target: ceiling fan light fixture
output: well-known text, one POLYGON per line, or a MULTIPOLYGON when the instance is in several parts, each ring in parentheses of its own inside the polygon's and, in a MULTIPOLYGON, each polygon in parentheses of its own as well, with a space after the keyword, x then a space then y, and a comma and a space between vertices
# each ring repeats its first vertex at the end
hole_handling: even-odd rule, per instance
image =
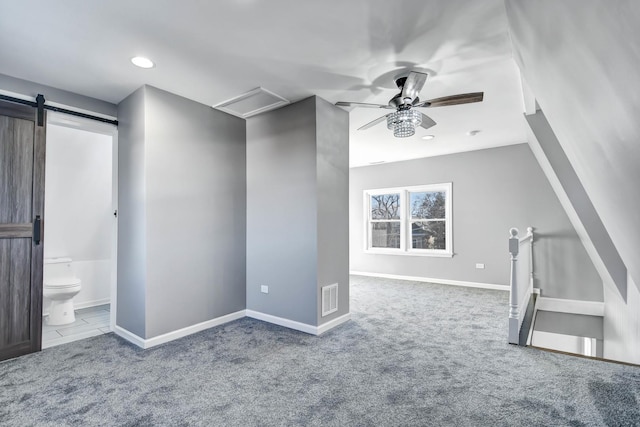
POLYGON ((393 130, 394 137, 401 138, 410 137, 415 134, 415 127, 412 123, 408 122, 403 122, 405 123, 400 123, 396 124, 393 130))
POLYGON ((394 131, 394 136, 399 138, 410 137, 415 134, 415 128, 421 125, 422 121, 422 115, 418 110, 402 109, 387 115, 387 128, 394 131))

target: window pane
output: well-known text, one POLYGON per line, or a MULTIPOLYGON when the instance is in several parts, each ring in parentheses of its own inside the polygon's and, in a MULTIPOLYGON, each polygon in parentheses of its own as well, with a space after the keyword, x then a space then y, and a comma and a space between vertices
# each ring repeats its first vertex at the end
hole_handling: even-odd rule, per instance
POLYGON ((446 250, 446 221, 430 221, 428 222, 414 222, 411 227, 412 245, 412 249, 425 249, 446 250))
POLYGON ((412 219, 445 219, 446 192, 442 191, 438 191, 436 192, 415 192, 410 193, 410 201, 411 215, 412 219))
POLYGON ((371 231, 372 234, 371 247, 378 248, 400 248, 400 222, 377 222, 375 223, 371 223, 372 228, 371 231))
POLYGON ((400 194, 384 194, 382 195, 377 195, 371 196, 371 200, 370 204, 371 208, 371 219, 400 219, 400 214, 399 210, 400 202, 400 194))

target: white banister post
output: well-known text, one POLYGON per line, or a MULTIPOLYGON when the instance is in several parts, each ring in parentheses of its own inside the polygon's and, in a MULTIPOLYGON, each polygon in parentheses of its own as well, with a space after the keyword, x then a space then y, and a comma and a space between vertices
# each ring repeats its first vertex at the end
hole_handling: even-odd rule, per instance
POLYGON ((534 237, 533 232, 533 228, 528 226, 527 231, 527 235, 531 237, 529 242, 530 246, 529 257, 529 275, 531 291, 533 291, 534 283, 534 276, 533 253, 533 241, 534 237))
POLYGON ((508 333, 509 337, 509 343, 514 344, 519 344, 519 324, 518 317, 519 313, 518 302, 517 273, 517 259, 519 251, 519 247, 518 228, 510 228, 509 251, 511 255, 511 268, 510 291, 509 329, 508 333))

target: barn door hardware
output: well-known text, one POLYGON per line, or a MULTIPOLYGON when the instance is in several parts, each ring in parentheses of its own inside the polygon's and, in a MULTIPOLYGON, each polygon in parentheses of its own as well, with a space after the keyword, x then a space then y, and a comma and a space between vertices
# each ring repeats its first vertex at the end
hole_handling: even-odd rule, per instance
POLYGON ((35 245, 39 245, 41 241, 41 230, 42 232, 41 216, 37 215, 34 221, 33 239, 35 244, 35 245))

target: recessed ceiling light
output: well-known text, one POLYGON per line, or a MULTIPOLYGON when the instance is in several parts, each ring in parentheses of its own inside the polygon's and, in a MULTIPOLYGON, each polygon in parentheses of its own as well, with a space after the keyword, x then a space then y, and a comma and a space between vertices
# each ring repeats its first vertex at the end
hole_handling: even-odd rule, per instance
POLYGON ((131 58, 131 62, 138 67, 147 69, 152 68, 155 66, 154 62, 147 58, 139 56, 138 56, 131 58))
POLYGON ((475 136, 481 132, 481 130, 470 130, 472 131, 468 131, 467 134, 469 136, 475 136))
POLYGON ((385 163, 385 162, 386 161, 383 160, 379 161, 369 162, 370 165, 373 165, 385 163))
POLYGON ((430 140, 435 138, 435 136, 433 135, 426 135, 421 138, 424 140, 430 140))

